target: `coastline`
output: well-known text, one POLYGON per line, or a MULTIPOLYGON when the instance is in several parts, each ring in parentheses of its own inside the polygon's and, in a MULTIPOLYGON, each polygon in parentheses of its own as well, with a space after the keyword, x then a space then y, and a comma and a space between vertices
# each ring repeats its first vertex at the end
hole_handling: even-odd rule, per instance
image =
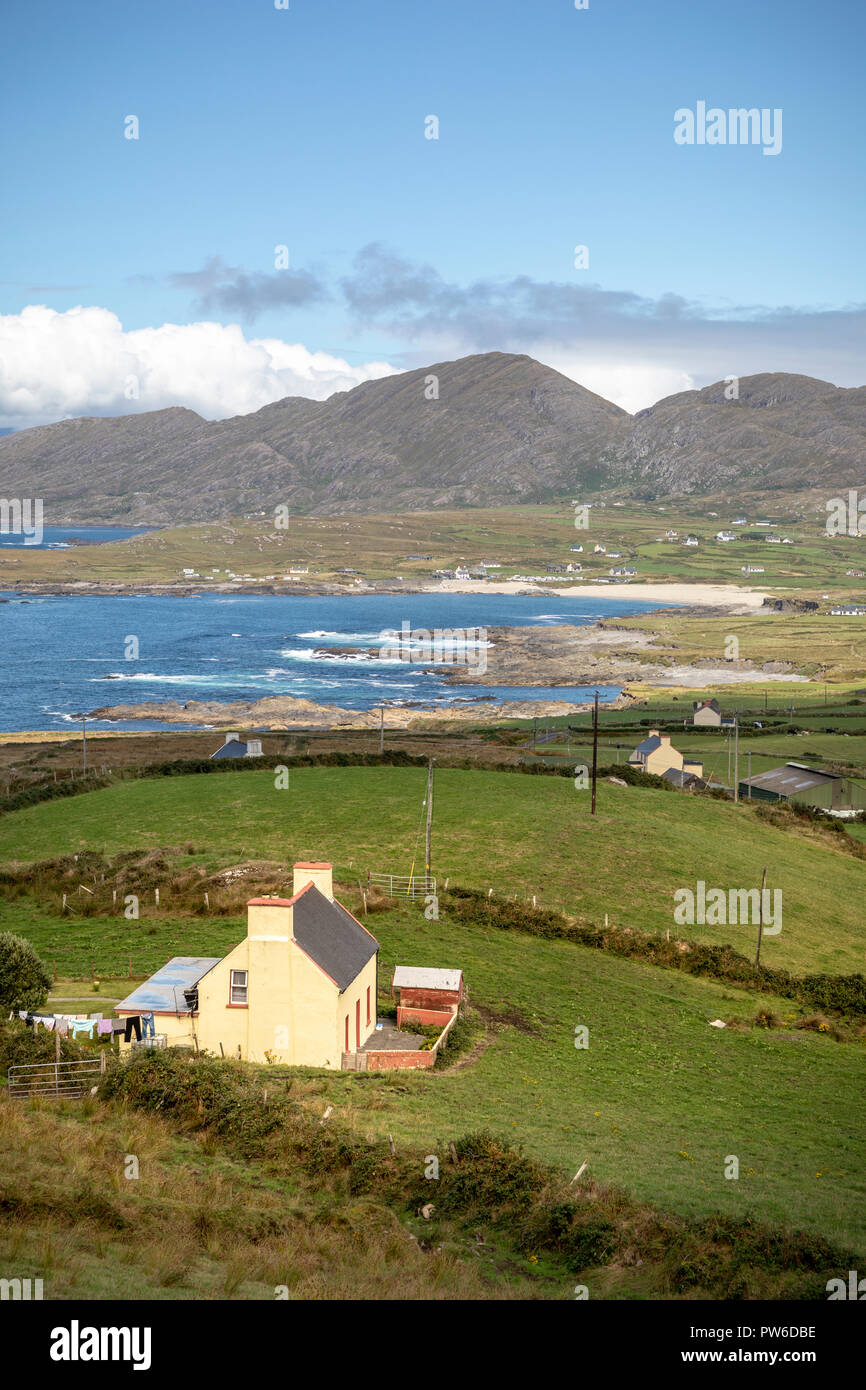
POLYGON ((435 584, 414 583, 386 580, 351 587, 335 583, 278 585, 264 581, 260 584, 200 585, 173 583, 120 583, 36 581, 11 585, 0 592, 20 597, 66 596, 91 597, 195 597, 213 594, 313 597, 355 597, 409 594, 473 594, 524 595, 535 598, 605 598, 617 601, 653 602, 680 607, 722 607, 747 613, 761 607, 773 591, 744 588, 737 585, 664 581, 656 583, 595 583, 564 585, 515 581, 482 580, 442 580, 435 584))

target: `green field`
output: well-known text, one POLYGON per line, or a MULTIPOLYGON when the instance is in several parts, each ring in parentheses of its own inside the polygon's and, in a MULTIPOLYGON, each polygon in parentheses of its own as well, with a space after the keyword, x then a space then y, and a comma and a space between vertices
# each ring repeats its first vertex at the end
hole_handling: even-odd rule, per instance
MULTIPOLYGON (((637 581, 687 580, 806 592, 829 590, 845 596, 863 596, 866 582, 846 570, 863 568, 863 540, 846 536, 826 537, 825 497, 802 494, 775 497, 768 510, 751 511, 755 519, 776 519, 778 535, 790 536, 791 545, 767 545, 768 529, 753 525, 736 529, 737 541, 722 544, 714 539, 719 530, 730 529, 738 511, 729 501, 710 498, 681 500, 670 504, 618 502, 608 493, 590 508, 588 527, 576 529, 574 507, 568 498, 541 505, 360 516, 309 517, 293 514, 288 529, 275 529, 273 516, 170 528, 97 547, 73 548, 61 554, 44 551, 0 553, 0 585, 77 580, 108 584, 139 585, 146 583, 190 585, 183 568, 195 569, 203 587, 228 582, 226 570, 267 583, 297 565, 309 568, 301 582, 325 581, 351 585, 355 578, 338 573, 349 566, 371 580, 428 581, 434 569, 483 561, 495 566, 490 579, 508 579, 512 574, 545 573, 546 564, 561 565, 578 558, 570 547, 582 544, 583 579, 606 578, 612 566, 637 568, 637 581), (681 545, 688 532, 699 536, 698 548, 681 545), (762 574, 742 575, 745 565, 763 566, 762 574), (660 539, 668 529, 678 532, 675 542, 660 539), (595 544, 606 546, 606 552, 595 554, 595 544)), ((556 575, 558 584, 571 582, 571 575, 556 575)))
MULTIPOLYGON (((442 769, 437 773, 434 867, 440 880, 527 898, 581 917, 662 932, 673 927, 674 892, 702 880, 709 886, 752 888, 760 885, 763 865, 768 865, 768 886, 783 893, 783 931, 764 940, 765 962, 800 974, 818 971, 849 973, 863 969, 863 898, 866 864, 835 848, 829 837, 783 831, 760 821, 748 807, 602 783, 596 817, 589 816, 589 792, 575 790, 571 779, 442 769)), ((200 862, 214 869, 245 859, 291 860, 327 857, 356 879, 371 871, 406 873, 421 866, 421 815, 426 776, 421 769, 371 768, 292 769, 288 790, 276 790, 269 771, 220 776, 146 779, 22 810, 3 819, 4 857, 31 862, 90 848, 108 852, 194 843, 200 862)), ((755 948, 753 925, 696 925, 679 933, 715 944, 727 942, 748 955, 755 948)), ((80 928, 57 914, 29 924, 40 949, 69 944, 80 928)), ((137 926, 118 919, 110 929, 137 954, 147 943, 147 922, 137 926)), ((20 909, 6 901, 0 922, 8 930, 20 909)), ((160 911, 171 918, 171 893, 162 892, 160 911)))
MULTIPOLYGON (((866 1047, 795 1029, 798 1005, 566 942, 474 927, 447 918, 428 922, 417 907, 402 906, 368 918, 381 944, 380 1006, 388 1004, 387 981, 398 962, 463 968, 482 1037, 471 1062, 449 1071, 386 1078, 319 1072, 315 1091, 362 1137, 393 1135, 398 1144, 431 1146, 484 1126, 524 1146, 527 1152, 572 1173, 586 1160, 595 1179, 620 1185, 638 1199, 693 1218, 718 1212, 790 1223, 866 1252, 866 1047), (768 1030, 752 1025, 759 1006, 774 1011, 783 1026, 768 1030), (739 1180, 723 1177, 729 1155, 739 1157, 739 1180), (588 1048, 573 1045, 577 1025, 589 1028, 588 1048), (710 1028, 717 1017, 734 1026, 710 1028)), ((731 804, 602 783, 597 818, 569 780, 444 769, 437 772, 434 868, 440 879, 562 908, 576 916, 665 932, 672 926, 672 892, 701 878, 713 886, 755 886, 767 862, 770 884, 784 889, 782 935, 764 938, 763 960, 796 973, 862 971, 864 864, 836 849, 826 835, 773 828, 731 804)), ((332 858, 350 907, 368 869, 407 872, 416 851, 425 775, 415 768, 323 768, 292 770, 289 790, 276 792, 269 772, 134 781, 10 814, 1 820, 6 861, 36 861, 89 848, 113 854, 126 849, 173 845, 172 863, 210 871, 245 859, 332 858)), ((139 923, 112 916, 60 917, 57 905, 26 893, 3 896, 0 928, 26 935, 66 978, 114 969, 111 992, 122 989, 127 954, 137 975, 151 971, 172 954, 223 954, 246 930, 242 916, 187 916, 165 888, 159 909, 144 901, 139 923)), ((675 928, 684 936, 753 949, 753 927, 701 928, 675 928)))

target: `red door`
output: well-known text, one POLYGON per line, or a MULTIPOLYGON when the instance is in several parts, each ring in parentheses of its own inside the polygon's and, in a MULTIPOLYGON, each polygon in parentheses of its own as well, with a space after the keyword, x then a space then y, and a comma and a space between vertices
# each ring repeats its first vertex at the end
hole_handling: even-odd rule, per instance
POLYGON ((360 1050, 361 1042, 361 1036, 360 1038, 361 1026, 360 1022, 361 1014, 361 1003, 360 998, 356 1001, 356 1048, 360 1050))
POLYGON ((349 1016, 346 1014, 345 1021, 345 1052, 349 1052, 349 1016))

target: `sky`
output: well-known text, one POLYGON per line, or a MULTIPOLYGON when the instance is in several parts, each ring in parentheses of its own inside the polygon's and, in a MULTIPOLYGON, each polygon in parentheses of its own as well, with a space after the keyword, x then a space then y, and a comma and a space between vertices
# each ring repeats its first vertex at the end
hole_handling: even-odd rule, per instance
POLYGON ((866 199, 864 188, 866 6, 859 0, 589 0, 350 0, 149 0, 147 4, 6 0, 0 21, 0 428, 24 428, 78 415, 116 415, 181 405, 212 419, 251 411, 291 393, 322 399, 372 377, 490 350, 529 354, 632 412, 680 390, 764 371, 800 372, 849 387, 864 384, 866 199), (766 113, 752 142, 727 114, 741 108, 766 113))

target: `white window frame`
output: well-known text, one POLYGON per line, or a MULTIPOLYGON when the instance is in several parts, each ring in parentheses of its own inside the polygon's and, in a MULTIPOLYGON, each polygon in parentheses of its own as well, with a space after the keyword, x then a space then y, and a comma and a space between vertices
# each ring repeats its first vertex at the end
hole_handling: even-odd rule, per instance
POLYGON ((249 979, 249 972, 246 970, 236 970, 232 969, 230 973, 230 1003, 234 1005, 248 1005, 249 979), (236 991, 242 992, 243 998, 236 997, 236 991), (236 977, 243 976, 243 983, 240 983, 236 977))

